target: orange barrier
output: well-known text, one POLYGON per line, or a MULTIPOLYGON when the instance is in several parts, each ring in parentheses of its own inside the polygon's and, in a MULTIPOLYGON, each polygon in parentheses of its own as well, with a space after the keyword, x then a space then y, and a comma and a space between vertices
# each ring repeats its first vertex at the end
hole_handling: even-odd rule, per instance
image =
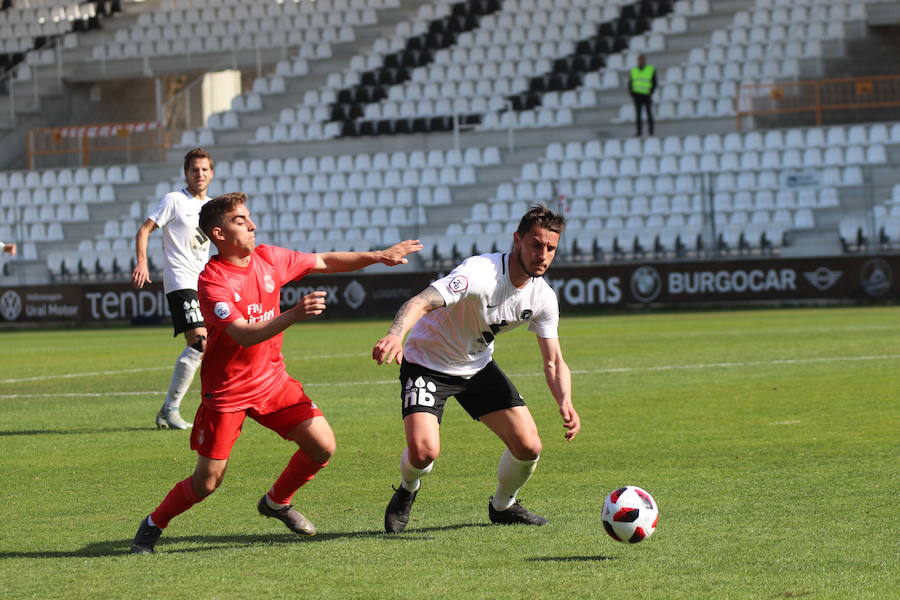
POLYGON ((823 125, 823 113, 836 110, 866 109, 900 107, 900 75, 889 75, 800 81, 792 82, 742 85, 738 90, 736 115, 738 131, 742 126, 742 118, 747 117, 767 115, 813 113, 817 127, 823 125))
POLYGON ((27 165, 30 169, 132 163, 139 162, 164 162, 166 150, 171 146, 169 132, 158 122, 131 122, 127 123, 95 124, 80 126, 40 128, 29 130, 26 140, 27 165))

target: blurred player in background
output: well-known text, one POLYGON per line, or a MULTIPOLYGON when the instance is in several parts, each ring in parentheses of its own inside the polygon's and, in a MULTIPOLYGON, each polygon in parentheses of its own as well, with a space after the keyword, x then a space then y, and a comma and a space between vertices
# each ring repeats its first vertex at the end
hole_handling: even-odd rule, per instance
POLYGON ((199 147, 188 152, 184 158, 183 168, 187 187, 166 194, 135 235, 136 265, 132 274, 132 282, 136 289, 151 281, 149 272, 147 251, 150 234, 158 228, 163 229, 163 283, 172 319, 175 336, 184 333, 186 346, 176 361, 165 400, 155 419, 157 428, 189 429, 192 424, 184 420, 180 413, 180 405, 200 365, 207 338, 207 332, 199 306, 197 292, 197 279, 209 256, 209 240, 199 227, 200 208, 208 201, 207 190, 214 176, 214 164, 210 153, 199 147))
POLYGON ((387 335, 376 342, 372 357, 379 363, 400 362, 401 402, 407 445, 400 458, 400 482, 385 512, 385 531, 393 533, 404 531, 423 476, 431 471, 440 449, 440 424, 446 400, 452 394, 473 419, 481 421, 507 445, 499 461, 497 489, 487 505, 491 523, 543 525, 549 521, 523 507, 516 499, 517 492, 527 482, 535 468, 542 449, 537 426, 517 389, 492 359, 495 336, 525 323, 536 334, 548 386, 559 407, 567 440, 574 439, 580 428, 580 419, 571 402, 571 373, 563 358, 557 334, 559 315, 556 293, 542 278, 553 259, 565 224, 564 218, 539 205, 526 212, 513 236, 512 252, 473 256, 405 303, 399 310, 387 335))
POLYGON ((168 522, 214 492, 223 480, 230 454, 247 415, 299 447, 269 491, 260 498, 257 508, 261 515, 278 519, 296 534, 315 535, 316 527, 290 504, 294 493, 326 465, 335 450, 334 434, 321 411, 306 395, 301 384, 288 375, 282 353, 282 332, 295 323, 319 315, 325 310, 325 292, 317 291, 304 296, 293 308, 280 312, 280 291, 283 285, 311 273, 332 273, 354 271, 379 262, 391 266, 407 263, 406 255, 421 250, 419 240, 408 240, 376 252, 337 252, 309 254, 266 245, 255 246, 255 225, 246 206, 244 194, 223 194, 204 205, 200 217, 201 228, 219 250, 201 273, 198 285, 200 304, 208 323, 209 341, 201 370, 202 398, 191 437, 191 448, 199 453, 194 474, 175 485, 157 508, 141 522, 130 550, 134 553, 151 553, 168 522))

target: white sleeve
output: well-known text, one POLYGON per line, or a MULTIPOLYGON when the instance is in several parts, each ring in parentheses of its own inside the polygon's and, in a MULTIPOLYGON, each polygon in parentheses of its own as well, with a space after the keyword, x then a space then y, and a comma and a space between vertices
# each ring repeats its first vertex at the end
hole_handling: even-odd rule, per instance
POLYGON ((550 288, 549 293, 542 294, 542 306, 529 321, 528 329, 534 333, 539 337, 547 339, 559 337, 558 333, 559 313, 558 300, 555 293, 550 288))
POLYGON ((148 219, 153 220, 159 227, 163 227, 173 219, 174 215, 175 201, 177 197, 175 192, 164 195, 160 201, 156 208, 148 217, 148 219))
POLYGON ((471 257, 456 267, 446 276, 431 283, 431 285, 443 298, 446 306, 451 306, 469 296, 479 293, 478 283, 481 279, 480 257, 471 257))

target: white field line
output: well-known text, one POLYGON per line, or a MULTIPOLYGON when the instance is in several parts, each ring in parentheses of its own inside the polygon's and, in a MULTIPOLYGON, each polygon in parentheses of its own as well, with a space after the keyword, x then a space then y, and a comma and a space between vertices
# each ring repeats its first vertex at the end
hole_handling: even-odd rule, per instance
POLYGON ((708 363, 689 365, 669 365, 645 367, 599 369, 595 370, 572 370, 572 374, 619 373, 642 371, 660 371, 717 368, 735 368, 757 366, 770 366, 835 362, 885 360, 899 359, 900 355, 885 355, 879 356, 871 355, 869 356, 843 357, 826 357, 795 359, 785 359, 766 361, 756 361, 708 363))
MULTIPOLYGON (((797 359, 785 359, 765 361, 726 362, 679 365, 666 365, 642 367, 630 367, 572 370, 572 374, 607 374, 725 368, 738 368, 758 366, 775 366, 858 361, 887 360, 900 359, 900 355, 869 355, 865 356, 825 357, 797 359)), ((162 391, 148 392, 67 393, 49 394, 1 394, 0 399, 11 399, 49 397, 92 397, 162 395, 162 391)), ((111 375, 148 370, 157 370, 169 367, 155 367, 151 368, 76 374, 29 378, 14 380, 0 380, 0 383, 11 383, 97 375, 111 375)), ((387 380, 369 381, 350 381, 323 383, 305 383, 303 387, 367 386, 396 384, 397 378, 387 380)), ((512 373, 511 377, 543 376, 542 371, 523 373, 512 373)), ((325 355, 317 358, 330 358, 325 355)))
POLYGON ((144 372, 160 370, 171 369, 172 365, 167 367, 149 367, 109 371, 102 371, 64 374, 40 376, 21 378, 0 380, 0 384, 18 383, 38 381, 45 381, 61 379, 68 379, 84 377, 110 375, 115 375, 144 372))
MULTIPOLYGON (((66 374, 40 376, 21 378, 0 380, 0 384, 28 382, 35 381, 45 381, 57 379, 65 379, 96 376, 115 375, 172 369, 173 365, 167 366, 149 367, 111 371, 101 371, 66 374)), ((363 353, 354 353, 352 354, 342 354, 295 357, 288 358, 288 360, 300 360, 329 359, 347 357, 364 357, 370 355, 363 353)))

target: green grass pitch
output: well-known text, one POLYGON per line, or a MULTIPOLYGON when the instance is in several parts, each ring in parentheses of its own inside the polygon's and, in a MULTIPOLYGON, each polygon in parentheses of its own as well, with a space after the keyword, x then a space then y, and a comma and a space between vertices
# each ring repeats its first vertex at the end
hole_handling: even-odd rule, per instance
MULTIPOLYGON (((276 521, 258 516, 255 505, 292 453, 291 445, 249 420, 235 448, 223 486, 214 495, 170 523, 153 556, 129 556, 128 547, 138 523, 195 464, 185 432, 154 430, 152 421, 182 342, 163 327, 3 332, 0 341, 0 598, 311 598, 320 599, 767 598, 900 599, 900 509, 900 307, 656 313, 562 318, 561 342, 574 379, 574 398, 584 426, 576 441, 565 443, 558 413, 544 383, 537 345, 524 329, 499 337, 496 358, 524 394, 541 430, 545 450, 535 474, 520 496, 525 506, 551 519, 545 528, 488 526, 487 501, 494 488, 501 443, 451 401, 444 418, 442 455, 425 482, 404 535, 382 535, 382 513, 396 483, 402 440, 396 365, 377 367, 368 356, 374 343, 387 328, 388 322, 303 322, 286 333, 284 351, 290 372, 304 382, 337 433, 338 451, 331 464, 295 497, 298 508, 317 524, 320 534, 310 539, 293 536, 276 521), (639 545, 618 544, 604 534, 598 518, 603 496, 624 483, 642 486, 653 494, 662 510, 657 534, 639 545)), ((182 410, 189 419, 198 405, 199 377, 182 410)))

